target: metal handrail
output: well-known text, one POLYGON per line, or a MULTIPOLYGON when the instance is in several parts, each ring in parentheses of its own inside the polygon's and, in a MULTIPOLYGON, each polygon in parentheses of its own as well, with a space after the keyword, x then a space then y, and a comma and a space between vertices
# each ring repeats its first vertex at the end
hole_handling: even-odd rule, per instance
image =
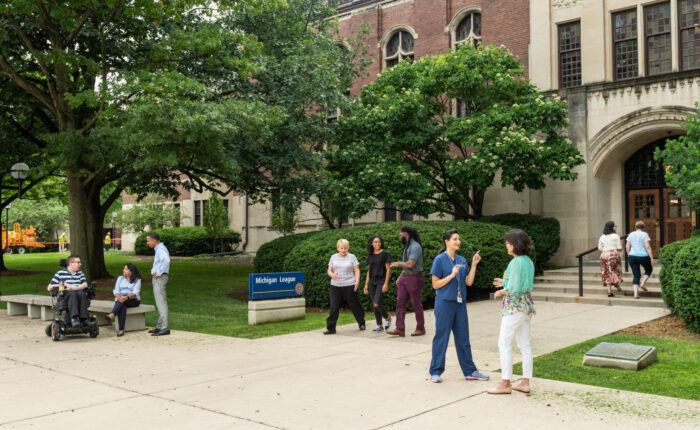
MULTIPOLYGON (((593 252, 598 251, 598 247, 595 247, 577 255, 579 270, 579 297, 583 297, 583 258, 584 256, 593 252)), ((623 247, 623 251, 625 260, 625 273, 629 272, 628 257, 625 243, 623 247)), ((624 235, 619 239, 626 241, 628 236, 624 235)))

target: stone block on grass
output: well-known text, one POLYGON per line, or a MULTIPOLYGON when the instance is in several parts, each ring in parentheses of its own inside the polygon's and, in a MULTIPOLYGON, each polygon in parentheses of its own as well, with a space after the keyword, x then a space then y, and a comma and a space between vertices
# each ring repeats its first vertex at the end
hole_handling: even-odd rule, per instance
POLYGON ((627 343, 617 343, 601 342, 583 356, 583 366, 589 366, 611 368, 615 368, 625 370, 640 370, 648 366, 657 361, 657 351, 655 347, 649 346, 636 345, 627 343))

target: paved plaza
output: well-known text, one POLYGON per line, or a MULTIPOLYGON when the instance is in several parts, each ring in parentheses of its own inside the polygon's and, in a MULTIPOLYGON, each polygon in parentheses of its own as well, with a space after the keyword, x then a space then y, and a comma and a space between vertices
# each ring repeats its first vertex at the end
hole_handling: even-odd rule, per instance
MULTIPOLYGON (((154 338, 143 332, 129 333, 120 339, 107 329, 96 339, 76 337, 53 342, 43 334, 45 323, 23 317, 8 317, 4 310, 0 310, 0 429, 70 428, 75 429, 272 429, 526 429, 621 429, 696 428, 700 415, 700 402, 538 379, 536 367, 532 395, 490 396, 484 391, 499 381, 497 343, 499 305, 491 301, 468 304, 473 352, 478 367, 493 376, 490 382, 466 382, 461 377, 454 348, 450 347, 443 384, 430 384, 428 372, 434 323, 432 312, 425 313, 428 336, 399 338, 357 330, 356 324, 340 327, 336 336, 322 336, 320 330, 255 340, 233 338, 174 331, 171 336, 154 338)), ((668 314, 663 309, 550 303, 540 303, 532 324, 533 350, 538 355, 668 314)), ((413 329, 413 314, 407 315, 407 329, 413 329)))

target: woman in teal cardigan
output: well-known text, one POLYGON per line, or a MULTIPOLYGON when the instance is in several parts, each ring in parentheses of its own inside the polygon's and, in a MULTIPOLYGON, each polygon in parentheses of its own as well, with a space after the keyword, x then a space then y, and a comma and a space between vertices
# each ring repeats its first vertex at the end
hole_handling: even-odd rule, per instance
POLYGON ((530 239, 524 231, 517 229, 505 233, 505 245, 509 254, 514 257, 510 262, 502 278, 495 278, 493 284, 496 288, 504 287, 495 293, 494 300, 503 297, 501 311, 502 318, 499 337, 499 348, 502 376, 502 380, 499 385, 487 391, 491 394, 510 394, 512 390, 520 391, 526 393, 530 393, 530 381, 533 371, 533 357, 530 342, 530 321, 535 312, 535 308, 531 293, 533 288, 534 272, 534 265, 528 255, 532 247, 530 239), (511 386, 512 370, 512 343, 514 336, 521 352, 523 367, 523 378, 517 385, 511 386))

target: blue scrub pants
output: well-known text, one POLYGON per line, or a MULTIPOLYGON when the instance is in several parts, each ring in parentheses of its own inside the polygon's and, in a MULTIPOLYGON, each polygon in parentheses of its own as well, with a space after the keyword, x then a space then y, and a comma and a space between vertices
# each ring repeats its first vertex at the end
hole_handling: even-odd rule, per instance
POLYGON ((472 374, 477 368, 473 361, 470 342, 466 304, 455 301, 436 299, 434 313, 435 317, 436 331, 433 341, 432 354, 432 358, 430 368, 430 375, 441 375, 445 369, 445 358, 451 330, 454 336, 456 349, 460 366, 465 377, 472 374))

